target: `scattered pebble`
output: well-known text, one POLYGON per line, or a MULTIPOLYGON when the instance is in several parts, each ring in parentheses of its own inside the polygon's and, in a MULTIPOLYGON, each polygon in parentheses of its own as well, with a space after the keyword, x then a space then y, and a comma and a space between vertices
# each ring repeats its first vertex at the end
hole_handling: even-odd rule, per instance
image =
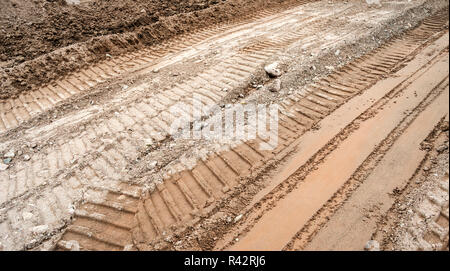
POLYGON ((236 223, 242 219, 243 215, 241 214, 242 215, 238 215, 236 218, 235 216, 234 223, 236 223))
POLYGON ((23 161, 28 161, 32 158, 28 155, 24 155, 23 159, 25 160, 23 161))
POLYGON ((371 240, 367 242, 364 248, 367 251, 380 251, 380 245, 377 241, 373 240, 371 240))
POLYGON ((0 163, 0 171, 6 171, 4 170, 8 169, 9 166, 2 163, 0 163))
POLYGON ((158 164, 157 161, 153 161, 149 163, 148 167, 151 169, 155 168, 157 165, 158 164))
POLYGON ((274 80, 268 87, 268 90, 272 92, 279 92, 281 89, 281 80, 279 79, 274 80))
POLYGON ((47 232, 48 232, 49 228, 48 225, 40 225, 32 228, 32 232, 37 235, 43 234, 47 232))
POLYGON ((269 76, 272 77, 278 77, 282 74, 279 68, 279 64, 278 62, 274 62, 274 63, 267 65, 264 69, 269 76))
POLYGON ((29 219, 33 218, 33 214, 29 212, 24 212, 22 215, 23 219, 26 220, 31 220, 29 219))
POLYGON ((11 150, 5 154, 4 157, 5 158, 14 158, 15 156, 15 151, 13 150, 11 150))
POLYGON ((8 165, 9 164, 12 162, 12 158, 7 158, 3 160, 4 164, 8 165))

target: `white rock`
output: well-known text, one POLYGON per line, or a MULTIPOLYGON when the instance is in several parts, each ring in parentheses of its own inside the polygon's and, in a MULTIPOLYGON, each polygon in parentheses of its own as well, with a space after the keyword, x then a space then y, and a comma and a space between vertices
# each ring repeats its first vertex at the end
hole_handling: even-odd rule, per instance
POLYGON ((279 92, 281 89, 281 80, 279 79, 274 80, 268 87, 268 90, 272 92, 279 92))
POLYGON ((156 167, 158 163, 157 161, 152 161, 151 163, 150 161, 148 168, 150 168, 151 169, 156 167))
POLYGON ((274 62, 274 63, 267 65, 264 69, 269 76, 272 77, 278 77, 282 74, 279 68, 279 64, 278 62, 274 62))
POLYGON ((150 146, 154 144, 152 143, 154 143, 152 139, 145 139, 145 141, 144 141, 146 146, 150 146))
POLYGON ((76 214, 75 213, 75 206, 74 205, 70 205, 68 208, 68 211, 70 215, 76 214))
POLYGON ((380 0, 366 0, 366 3, 370 6, 374 5, 379 6, 381 6, 380 0))
POLYGON ((37 235, 43 234, 47 232, 49 229, 48 225, 40 225, 32 228, 32 232, 37 235))
POLYGON ((5 158, 14 158, 15 156, 15 151, 13 150, 11 150, 5 154, 4 157, 5 158))
POLYGON ((8 169, 9 166, 2 163, 0 163, 0 171, 6 171, 4 170, 8 169))
POLYGON ((367 251, 380 251, 380 245, 377 241, 373 240, 371 240, 367 242, 364 248, 367 251))
POLYGON ((23 159, 26 161, 28 161, 32 158, 28 155, 24 155, 23 159))
POLYGON ((234 220, 234 223, 236 223, 242 219, 243 215, 242 214, 238 215, 234 220))
POLYGON ((29 212, 24 212, 22 215, 23 219, 26 220, 31 220, 29 219, 33 218, 33 214, 29 212))
POLYGON ((80 251, 80 247, 79 243, 75 240, 71 240, 66 242, 65 243, 65 247, 70 250, 73 251, 80 251))
POLYGON ((124 251, 131 251, 133 249, 133 245, 131 244, 129 244, 125 246, 123 250, 124 251))

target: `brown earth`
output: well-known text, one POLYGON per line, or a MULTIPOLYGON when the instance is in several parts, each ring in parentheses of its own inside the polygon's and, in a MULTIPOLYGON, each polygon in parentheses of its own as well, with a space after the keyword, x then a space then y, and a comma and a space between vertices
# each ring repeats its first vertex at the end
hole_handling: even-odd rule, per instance
POLYGON ((260 9, 296 1, 274 0, 231 0, 219 1, 215 0, 177 1, 161 0, 119 1, 115 0, 93 1, 80 5, 67 5, 64 0, 54 1, 39 0, 31 2, 27 1, 8 0, 1 3, 0 24, 0 99, 15 96, 24 90, 51 81, 83 66, 106 58, 107 54, 116 55, 159 42, 189 31, 249 15, 260 9))
MULTIPOLYGON (((448 246, 448 174, 448 134, 448 0, 382 1, 382 6, 368 6, 365 1, 282 1, 233 1, 229 0, 198 11, 197 20, 187 13, 161 18, 156 22, 124 33, 108 34, 58 49, 13 67, 19 77, 27 74, 22 87, 5 86, 0 107, 0 250, 222 250, 227 249, 310 250, 341 249, 361 250, 370 238, 379 241, 383 249, 436 249, 448 246), (278 131, 269 132, 277 141, 271 150, 259 149, 268 139, 260 135, 248 140, 226 137, 220 140, 184 138, 170 129, 174 122, 180 120, 197 131, 208 132, 225 109, 237 105, 278 105, 278 131), (282 75, 277 78, 269 77, 265 71, 266 64, 278 62, 282 75), (194 97, 201 97, 202 108, 200 116, 194 116, 194 97), (419 243, 410 239, 411 233, 425 240, 419 243), (399 211, 414 212, 398 220, 399 211), (444 163, 430 163, 428 158, 439 159, 444 163), (210 11, 216 16, 201 21, 210 11), (392 230, 402 224, 407 226, 398 231, 392 230), (428 196, 418 201, 415 194, 428 196), (219 14, 223 8, 231 14, 219 14), (27 65, 33 69, 20 70, 27 65)), ((17 16, 34 18, 28 7, 19 11, 21 1, 16 1, 17 16)), ((86 0, 73 9, 93 8, 100 1, 86 0)), ((243 129, 255 126, 247 117, 243 129)))

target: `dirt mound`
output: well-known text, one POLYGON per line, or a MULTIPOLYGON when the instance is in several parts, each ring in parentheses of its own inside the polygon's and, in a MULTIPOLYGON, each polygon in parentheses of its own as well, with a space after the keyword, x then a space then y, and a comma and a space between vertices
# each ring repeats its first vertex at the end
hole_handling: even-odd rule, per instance
POLYGON ((105 58, 105 54, 115 55, 164 40, 185 32, 217 23, 248 15, 257 9, 292 1, 284 0, 140 0, 111 0, 93 1, 78 5, 69 5, 63 0, 36 0, 31 2, 22 0, 6 0, 1 3, 0 20, 0 81, 0 99, 17 95, 22 91, 47 82, 85 65, 105 58))

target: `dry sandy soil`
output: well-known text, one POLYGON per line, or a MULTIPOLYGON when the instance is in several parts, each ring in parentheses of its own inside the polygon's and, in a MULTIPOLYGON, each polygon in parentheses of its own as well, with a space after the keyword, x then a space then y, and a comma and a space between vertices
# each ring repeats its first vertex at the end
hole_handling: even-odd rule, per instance
MULTIPOLYGON (((448 250, 448 125, 449 66, 448 0, 381 1, 379 5, 357 0, 339 1, 292 0, 156 1, 42 1, 5 0, 0 4, 0 249, 11 250, 448 250), (275 121, 277 129, 253 138, 240 138, 230 132, 226 138, 185 138, 181 132, 170 128, 176 122, 196 133, 209 134, 219 128, 215 122, 237 105, 248 108, 254 105, 278 107, 275 121), (201 97, 199 105, 193 97, 201 97)), ((248 132, 258 127, 248 114, 240 125, 248 132)))

